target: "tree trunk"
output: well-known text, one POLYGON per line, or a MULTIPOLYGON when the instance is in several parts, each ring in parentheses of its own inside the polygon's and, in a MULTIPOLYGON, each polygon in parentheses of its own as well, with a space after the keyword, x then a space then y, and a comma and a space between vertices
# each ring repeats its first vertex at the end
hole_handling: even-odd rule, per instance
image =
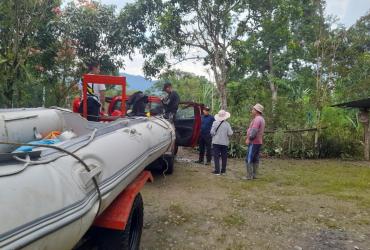
POLYGON ((273 122, 273 128, 275 128, 277 124, 276 107, 277 107, 278 97, 277 87, 272 83, 271 84, 271 90, 272 94, 271 101, 272 118, 273 122))
POLYGON ((14 87, 13 84, 14 82, 12 78, 10 77, 9 77, 6 82, 4 91, 5 103, 6 108, 12 108, 13 106, 14 87))
POLYGON ((270 48, 268 53, 269 73, 269 83, 272 96, 271 97, 271 111, 272 119, 273 123, 272 124, 273 128, 276 128, 277 122, 276 110, 278 99, 278 88, 274 82, 273 60, 273 56, 272 51, 270 48))
POLYGON ((217 60, 216 60, 215 64, 212 68, 214 75, 217 88, 218 91, 220 95, 221 107, 221 109, 226 110, 227 110, 227 99, 226 84, 227 84, 225 67, 222 63, 217 60))
POLYGON ((221 102, 221 109, 226 110, 227 110, 227 96, 225 83, 221 83, 219 87, 220 96, 221 102))
POLYGON ((316 114, 316 126, 317 130, 315 131, 314 144, 315 157, 318 158, 320 155, 320 149, 319 140, 321 133, 321 110, 317 109, 316 114))

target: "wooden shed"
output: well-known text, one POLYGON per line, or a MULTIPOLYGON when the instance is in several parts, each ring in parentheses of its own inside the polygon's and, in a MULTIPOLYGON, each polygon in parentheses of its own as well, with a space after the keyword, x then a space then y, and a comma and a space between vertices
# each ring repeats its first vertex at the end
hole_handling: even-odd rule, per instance
POLYGON ((333 105, 333 107, 351 108, 355 108, 359 110, 359 121, 363 124, 364 130, 364 156, 365 160, 369 161, 369 140, 370 136, 369 121, 370 101, 370 98, 365 98, 367 99, 364 99, 333 105))

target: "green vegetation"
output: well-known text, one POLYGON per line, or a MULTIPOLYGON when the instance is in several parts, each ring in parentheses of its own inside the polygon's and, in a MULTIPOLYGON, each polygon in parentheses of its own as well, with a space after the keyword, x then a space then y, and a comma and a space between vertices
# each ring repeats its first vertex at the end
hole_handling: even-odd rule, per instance
POLYGON ((61 0, 2 0, 0 4, 0 107, 31 107, 45 105, 69 106, 77 91, 76 84, 90 61, 100 61, 104 74, 117 74, 119 69, 124 67, 124 56, 141 52, 145 59, 143 69, 148 77, 157 77, 161 80, 148 92, 157 94, 163 81, 171 80, 183 99, 204 103, 212 107, 214 113, 221 107, 231 112, 231 122, 236 131, 230 150, 230 156, 239 157, 243 155, 245 130, 250 120, 249 114, 251 106, 258 102, 265 106, 265 115, 268 129, 277 131, 266 136, 265 154, 281 157, 307 158, 326 157, 358 158, 362 149, 362 130, 356 112, 331 108, 332 104, 370 96, 370 14, 361 17, 353 26, 346 28, 325 15, 325 1, 289 0, 260 1, 250 0, 190 1, 177 0, 171 1, 137 0, 118 11, 112 6, 103 4, 98 1, 70 1, 61 8, 61 0), (173 64, 190 59, 200 61, 208 68, 212 82, 203 77, 173 69, 173 64), (283 131, 317 127, 317 132, 285 133, 283 131))
POLYGON ((235 226, 239 226, 245 223, 245 221, 243 217, 239 215, 235 214, 228 214, 223 217, 223 221, 226 226, 231 227, 235 226))

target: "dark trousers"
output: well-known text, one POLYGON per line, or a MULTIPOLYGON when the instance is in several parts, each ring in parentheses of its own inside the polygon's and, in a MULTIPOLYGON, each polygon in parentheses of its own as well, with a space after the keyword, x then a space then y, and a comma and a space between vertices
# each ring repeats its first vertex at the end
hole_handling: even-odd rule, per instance
POLYGON ((256 178, 258 168, 259 164, 259 157, 261 146, 261 144, 251 144, 248 146, 248 150, 246 156, 246 161, 247 173, 247 177, 252 178, 256 178))
POLYGON ((200 149, 199 157, 199 161, 202 162, 204 161, 204 156, 206 152, 207 163, 211 161, 212 153, 212 137, 209 133, 209 135, 201 135, 199 141, 199 151, 200 149))
POLYGON ((214 144, 213 143, 213 148, 215 168, 215 172, 219 173, 220 171, 220 159, 221 157, 222 164, 221 173, 225 173, 226 171, 227 159, 227 155, 228 147, 224 145, 214 144))

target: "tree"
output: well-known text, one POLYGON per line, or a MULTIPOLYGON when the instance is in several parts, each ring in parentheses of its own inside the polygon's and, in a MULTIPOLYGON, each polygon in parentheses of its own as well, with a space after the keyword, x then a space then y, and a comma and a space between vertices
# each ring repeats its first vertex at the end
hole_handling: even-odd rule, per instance
POLYGON ((49 97, 48 104, 63 106, 67 103, 72 101, 67 97, 76 89, 76 84, 81 77, 82 73, 87 72, 87 66, 91 61, 100 62, 102 73, 109 74, 116 74, 118 69, 123 64, 123 57, 118 56, 115 52, 115 44, 111 42, 115 32, 117 19, 114 6, 104 5, 98 2, 81 0, 76 3, 72 2, 68 3, 66 7, 60 11, 58 18, 53 24, 50 29, 50 33, 54 40, 53 46, 50 51, 52 55, 51 61, 45 61, 45 72, 42 76, 45 80, 49 97))
POLYGON ((88 1, 80 0, 77 4, 70 2, 65 8, 61 17, 60 23, 57 31, 63 39, 67 39, 76 51, 79 60, 86 64, 92 61, 99 61, 101 64, 102 71, 108 73, 114 73, 118 67, 122 66, 123 63, 122 58, 117 55, 115 50, 116 44, 112 41, 116 41, 114 37, 117 27, 117 18, 115 14, 115 7, 111 5, 105 5, 95 1, 88 1))
POLYGON ((43 30, 56 18, 56 14, 53 10, 61 4, 59 0, 5 0, 0 2, 0 83, 2 89, 0 99, 4 107, 11 107, 18 104, 23 95, 27 94, 27 88, 35 87, 35 85, 24 86, 28 83, 31 83, 33 73, 44 70, 39 64, 30 64, 31 59, 43 53, 38 46, 44 35, 43 30))
POLYGON ((196 0, 179 0, 169 1, 147 0, 138 0, 136 3, 128 5, 120 14, 121 26, 124 30, 121 34, 126 34, 129 38, 121 40, 125 43, 140 47, 144 55, 147 59, 144 69, 147 75, 153 75, 158 73, 160 68, 169 63, 166 53, 160 53, 164 50, 170 51, 170 56, 180 61, 190 59, 195 59, 202 60, 205 65, 209 65, 212 71, 220 97, 222 109, 227 109, 227 99, 226 86, 229 80, 230 76, 231 47, 234 42, 243 35, 242 29, 249 29, 248 22, 251 17, 248 8, 248 2, 243 0, 220 0, 216 1, 196 0), (196 49, 200 51, 197 55, 188 57, 187 50, 196 49), (133 32, 140 32, 140 34, 133 34, 133 32))
POLYGON ((247 78, 252 75, 260 77, 267 83, 271 93, 271 111, 273 126, 277 127, 279 123, 276 110, 278 102, 278 92, 279 88, 289 88, 292 83, 292 73, 297 72, 303 66, 307 66, 301 62, 305 60, 305 51, 307 51, 307 47, 313 40, 313 24, 316 20, 318 7, 313 1, 301 0, 270 0, 268 1, 255 1, 250 6, 251 11, 254 12, 253 18, 256 28, 247 30, 246 39, 234 43, 235 56, 234 69, 235 74, 247 78))
POLYGON ((341 102, 364 98, 370 96, 370 17, 370 11, 368 14, 362 17, 351 27, 347 31, 338 49, 338 52, 336 58, 336 65, 335 72, 337 76, 337 81, 335 87, 335 91, 337 102, 341 102))
POLYGON ((182 101, 189 101, 201 103, 212 107, 214 103, 214 94, 212 94, 216 92, 215 86, 204 77, 196 76, 196 75, 178 70, 169 70, 160 74, 159 79, 152 87, 148 92, 148 94, 157 94, 162 90, 164 82, 170 81, 174 89, 178 92, 180 96, 182 101))

